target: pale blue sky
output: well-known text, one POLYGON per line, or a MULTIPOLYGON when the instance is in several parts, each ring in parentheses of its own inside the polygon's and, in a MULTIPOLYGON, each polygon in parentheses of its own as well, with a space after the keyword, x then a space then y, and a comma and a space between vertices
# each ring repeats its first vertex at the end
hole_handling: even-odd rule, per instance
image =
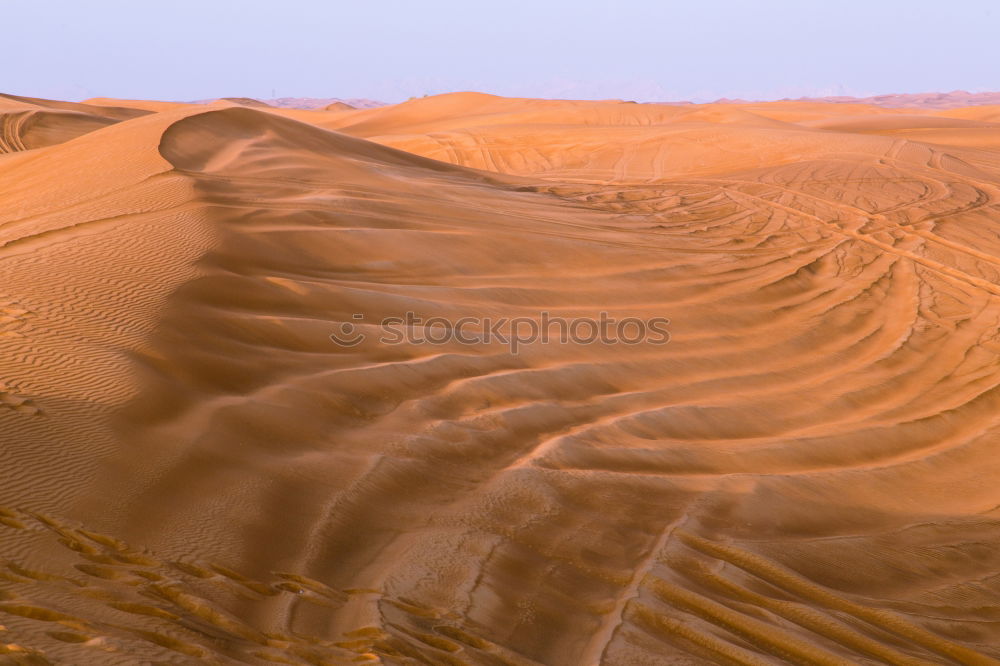
POLYGON ((1000 4, 992 0, 767 0, 747 1, 725 0, 503 0, 354 0, 350 2, 310 0, 89 0, 2 0, 4 61, 0 67, 0 92, 65 99, 101 96, 179 100, 236 96, 365 97, 392 102, 419 95, 468 89, 517 96, 635 99, 641 101, 710 100, 725 96, 764 99, 808 95, 965 90, 1000 90, 1000 4))

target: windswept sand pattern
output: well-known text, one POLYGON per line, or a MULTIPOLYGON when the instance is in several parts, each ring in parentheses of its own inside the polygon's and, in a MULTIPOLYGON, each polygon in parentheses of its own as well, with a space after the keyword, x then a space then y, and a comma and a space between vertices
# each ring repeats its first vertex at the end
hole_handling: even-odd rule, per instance
POLYGON ((21 532, 43 546, 56 541, 64 550, 40 569, 17 559, 3 562, 0 579, 5 585, 0 597, 1 639, 38 634, 47 638, 44 651, 18 642, 0 645, 0 654, 34 664, 69 663, 122 664, 151 661, 159 663, 182 663, 194 660, 220 664, 242 663, 325 664, 378 662, 379 653, 394 656, 393 640, 384 632, 371 626, 339 645, 318 637, 288 635, 251 626, 221 609, 218 602, 235 599, 265 606, 292 595, 302 603, 327 608, 340 607, 351 594, 366 594, 362 590, 342 592, 293 573, 275 572, 268 582, 254 581, 215 563, 161 560, 151 553, 138 551, 112 537, 95 533, 44 515, 27 513, 0 507, 0 530, 21 532))
POLYGON ((93 100, 86 109, 114 108, 113 123, 62 141, 0 157, 0 175, 16 175, 0 225, 0 347, 0 472, 1 644, 22 663, 751 664, 1000 664, 1000 458, 1000 130, 987 109, 934 112, 812 102, 688 107, 509 99, 459 93, 374 109, 321 111, 138 103, 93 100), (409 311, 421 317, 626 317, 670 319, 668 344, 526 344, 516 356, 500 343, 385 344, 377 322, 409 311), (328 336, 348 322, 368 337, 355 347, 337 346, 328 336))
POLYGON ((21 135, 23 123, 27 117, 27 113, 8 113, 0 116, 0 153, 9 153, 24 150, 25 148, 21 135))
POLYGON ((102 128, 120 121, 138 117, 147 113, 142 110, 110 106, 101 106, 44 100, 0 94, 0 154, 16 152, 38 148, 64 142, 81 135, 102 128))

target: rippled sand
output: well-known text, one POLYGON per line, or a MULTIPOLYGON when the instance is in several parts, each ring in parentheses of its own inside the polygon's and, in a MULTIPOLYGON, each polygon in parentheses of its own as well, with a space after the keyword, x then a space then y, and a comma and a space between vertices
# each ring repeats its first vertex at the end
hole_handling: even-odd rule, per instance
POLYGON ((690 106, 508 99, 464 92, 374 109, 315 111, 105 100, 78 105, 0 95, 0 663, 37 664, 813 664, 998 664, 1000 652, 1000 106, 927 111, 810 102, 690 106), (376 322, 411 311, 427 317, 629 317, 670 319, 670 344, 528 344, 515 356, 500 344, 381 344, 376 322), (354 322, 368 337, 356 347, 337 346, 329 335, 354 322))

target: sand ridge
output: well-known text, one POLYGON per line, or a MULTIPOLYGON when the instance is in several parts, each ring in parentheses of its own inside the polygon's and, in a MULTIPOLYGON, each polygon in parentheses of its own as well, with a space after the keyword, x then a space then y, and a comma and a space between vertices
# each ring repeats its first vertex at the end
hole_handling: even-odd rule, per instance
POLYGON ((209 106, 101 100, 73 109, 13 99, 0 112, 49 109, 108 120, 1 156, 0 429, 5 457, 0 474, 0 651, 36 663, 132 663, 136 660, 223 663, 641 664, 646 663, 993 664, 1000 658, 997 460, 1000 328, 999 127, 987 110, 914 111, 817 102, 694 106, 517 99, 462 92, 373 109, 294 110, 223 101, 209 106), (408 311, 455 320, 465 316, 667 317, 669 345, 529 344, 516 356, 498 344, 387 345, 377 341, 377 321, 408 311), (338 347, 328 335, 361 312, 367 338, 356 347, 338 347))

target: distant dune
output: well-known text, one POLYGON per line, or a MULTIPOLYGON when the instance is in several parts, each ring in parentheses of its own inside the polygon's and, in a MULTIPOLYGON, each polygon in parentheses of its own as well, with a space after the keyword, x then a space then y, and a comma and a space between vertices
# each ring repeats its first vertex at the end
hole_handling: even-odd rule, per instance
POLYGON ((78 104, 0 95, 0 663, 33 664, 730 664, 1000 664, 1000 229, 1000 106, 901 108, 859 100, 689 105, 520 99, 456 92, 370 109, 360 100, 218 100, 208 104, 95 99, 78 104), (669 340, 526 342, 518 354, 484 330, 483 320, 543 321, 543 314, 572 321, 669 319, 669 340), (415 338, 472 320, 471 338, 419 343, 415 338), (381 321, 414 313, 402 345, 382 337, 381 321), (363 334, 347 345, 330 336, 363 334))
MULTIPOLYGON (((846 96, 832 96, 816 98, 802 98, 784 101, 870 105, 887 108, 953 109, 970 106, 995 105, 1000 107, 1000 92, 971 93, 964 91, 954 91, 946 93, 914 93, 886 94, 862 98, 846 96)), ((242 97, 238 98, 228 97, 220 100, 252 106, 263 105, 279 108, 310 110, 321 110, 339 104, 361 109, 377 108, 389 105, 384 102, 361 98, 342 99, 338 98, 298 98, 290 97, 262 100, 242 97)), ((742 105, 760 103, 741 99, 732 99, 722 98, 714 104, 733 104, 742 105)), ((688 101, 669 102, 670 105, 690 106, 700 106, 688 101)), ((622 100, 607 100, 600 103, 626 103, 622 100)), ((192 103, 204 104, 217 100, 201 100, 192 103)))
MULTIPOLYGON (((230 97, 226 98, 222 98, 212 101, 223 102, 229 102, 243 106, 247 106, 257 108, 272 108, 272 105, 252 98, 238 97, 230 97)), ((198 102, 201 103, 211 103, 209 102, 198 102)))
MULTIPOLYGON (((208 104, 224 102, 259 108, 267 107, 304 110, 320 110, 340 104, 352 108, 376 108, 387 105, 386 103, 373 100, 358 98, 347 99, 331 98, 283 98, 262 100, 245 97, 224 97, 219 98, 199 100, 188 102, 181 102, 181 104, 208 104)), ((149 102, 134 100, 138 104, 145 107, 149 102)), ((164 102, 165 105, 171 102, 164 102)))
MULTIPOLYGON (((914 93, 886 94, 862 98, 846 96, 833 96, 818 98, 802 98, 795 101, 809 101, 856 104, 869 104, 889 108, 950 109, 978 105, 1000 105, 1000 92, 992 92, 972 93, 957 90, 952 92, 942 93, 914 93)), ((741 103, 746 103, 745 100, 720 100, 720 102, 741 103)))
POLYGON ((285 108, 315 110, 319 110, 338 103, 347 105, 353 108, 375 108, 387 105, 386 103, 369 99, 359 98, 342 99, 336 98, 285 98, 265 100, 266 103, 272 106, 280 108, 285 108))

